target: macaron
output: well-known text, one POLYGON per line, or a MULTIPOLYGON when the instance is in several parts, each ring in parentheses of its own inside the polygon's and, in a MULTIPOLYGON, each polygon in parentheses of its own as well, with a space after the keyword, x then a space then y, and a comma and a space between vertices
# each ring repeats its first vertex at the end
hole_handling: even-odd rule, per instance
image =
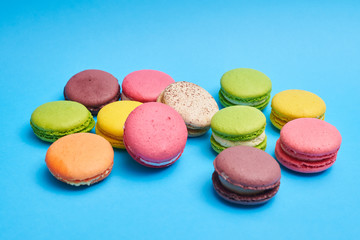
POLYGON ((90 133, 75 133, 77 134, 72 134, 59 139, 51 144, 46 154, 45 161, 49 170, 54 177, 61 181, 75 186, 86 185, 90 185, 100 181, 107 177, 110 173, 113 166, 114 152, 109 142, 100 136, 90 133))
POLYGON ((247 68, 239 68, 228 71, 221 78, 220 82, 221 88, 219 92, 219 97, 221 104, 225 107, 237 105, 241 105, 250 106, 257 108, 261 110, 265 108, 268 104, 270 100, 270 95, 272 87, 271 80, 263 73, 259 71, 253 69, 247 68))
POLYGON ((187 139, 187 131, 185 123, 179 113, 169 106, 158 102, 151 102, 142 104, 130 113, 124 125, 124 142, 126 149, 133 159, 144 166, 155 168, 160 168, 169 166, 179 159, 185 147, 187 139))
POLYGON ((214 115, 211 121, 212 136, 210 140, 212 148, 219 153, 229 147, 241 145, 249 146, 258 148, 262 150, 266 149, 267 138, 265 133, 266 119, 263 113, 256 108, 247 106, 230 106, 232 107, 223 108, 214 115))
POLYGON ((66 100, 70 100, 78 102, 86 106, 93 115, 96 115, 101 108, 107 104, 119 100, 120 96, 120 86, 117 79, 111 74, 107 72, 100 70, 92 69, 88 69, 80 72, 71 77, 67 83, 64 89, 64 96, 66 100))
POLYGON ((280 163, 287 168, 297 172, 308 173, 314 173, 323 171, 331 167, 335 162, 342 139, 340 132, 336 128, 336 127, 327 122, 313 118, 299 118, 289 122, 280 130, 280 137, 276 143, 275 152, 275 156, 280 163))
POLYGON ((91 114, 85 106, 77 102, 71 101, 56 101, 43 104, 35 109, 31 116, 30 124, 36 136, 45 141, 49 142, 53 142, 62 137, 71 134, 81 132, 88 132, 95 126, 95 122, 91 114))
POLYGON ((279 189, 281 176, 280 166, 273 157, 267 153, 256 148, 247 146, 234 146, 223 151, 214 159, 214 166, 215 170, 212 176, 212 179, 214 188, 219 195, 226 200, 235 203, 245 205, 253 205, 265 203, 275 196, 279 189))
POLYGON ((124 79, 122 83, 122 88, 123 90, 121 96, 121 100, 132 100, 141 102, 145 103, 146 102, 155 102, 157 98, 164 89, 170 84, 175 82, 173 78, 169 75, 163 72, 155 70, 139 70, 131 73, 127 75, 124 79))
POLYGON ((95 128, 95 133, 103 137, 110 142, 113 147, 125 149, 123 141, 124 128, 124 124, 127 118, 131 111, 132 111, 137 107, 143 103, 135 101, 117 101, 107 105, 100 110, 97 116, 97 122, 95 128))
POLYGON ((175 109, 182 117, 184 120, 188 130, 188 137, 194 137, 199 136, 205 134, 210 128, 211 119, 215 113, 219 110, 219 108, 214 98, 203 88, 193 83, 182 81, 180 82, 173 83, 164 89, 164 90, 158 97, 157 101, 168 105, 175 109))
POLYGON ((326 106, 324 101, 320 97, 313 93, 303 90, 299 90, 294 89, 290 90, 286 90, 278 93, 273 97, 271 104, 271 110, 270 119, 272 123, 276 128, 280 129, 288 122, 295 119, 300 118, 315 118, 324 120, 325 116, 326 106))

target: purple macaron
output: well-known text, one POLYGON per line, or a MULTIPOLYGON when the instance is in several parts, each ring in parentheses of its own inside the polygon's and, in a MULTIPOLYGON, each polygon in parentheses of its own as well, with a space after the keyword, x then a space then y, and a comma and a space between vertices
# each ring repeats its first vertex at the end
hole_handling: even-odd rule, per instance
POLYGON ((235 203, 245 205, 252 205, 261 204, 266 202, 275 196, 279 189, 280 184, 281 172, 280 167, 276 160, 269 154, 257 148, 246 146, 236 146, 225 149, 214 159, 214 166, 215 170, 212 176, 213 184, 214 188, 219 195, 226 200, 235 203))
POLYGON ((97 115, 98 111, 105 105, 115 101, 118 101, 120 97, 120 86, 117 79, 111 74, 107 72, 101 70, 89 69, 90 70, 85 70, 74 75, 67 83, 64 89, 64 95, 65 99, 78 102, 84 105, 93 115, 97 115))

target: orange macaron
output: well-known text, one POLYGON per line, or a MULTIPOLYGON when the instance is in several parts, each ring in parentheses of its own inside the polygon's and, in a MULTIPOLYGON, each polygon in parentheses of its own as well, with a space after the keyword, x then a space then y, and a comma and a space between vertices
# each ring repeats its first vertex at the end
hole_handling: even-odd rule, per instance
POLYGON ((46 154, 45 161, 49 170, 54 177, 61 181, 75 186, 86 185, 90 185, 100 181, 107 177, 110 173, 113 166, 114 152, 112 147, 109 142, 102 137, 91 133, 75 133, 61 138, 54 142, 49 148, 46 154))

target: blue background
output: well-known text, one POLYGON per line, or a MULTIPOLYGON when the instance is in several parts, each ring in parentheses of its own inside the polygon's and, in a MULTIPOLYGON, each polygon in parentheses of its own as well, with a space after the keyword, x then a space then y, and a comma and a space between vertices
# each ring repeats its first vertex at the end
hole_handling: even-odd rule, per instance
MULTIPOLYGON (((358 239, 360 186, 358 152, 360 144, 358 133, 359 128, 358 97, 360 86, 360 1, 180 1, 1 1, 0 6, 0 52, 1 106, 0 215, 0 239, 241 239, 358 239), (112 173, 105 181, 90 187, 75 188, 55 180, 47 170, 44 159, 49 143, 38 140, 32 132, 29 122, 32 111, 43 103, 62 99, 63 88, 70 77, 80 71, 92 68, 108 71, 121 81, 130 72, 142 69, 155 69, 168 73, 177 81, 190 81, 202 86, 218 100, 219 80, 224 72, 237 67, 247 67, 260 70, 270 77, 273 83, 272 95, 287 89, 303 89, 316 93, 327 103, 326 120, 337 127, 343 136, 343 142, 336 162, 332 168, 320 174, 307 175, 297 174, 282 168, 281 188, 273 200, 259 207, 243 207, 230 204, 220 199, 213 190, 211 179, 215 154, 209 146, 210 132, 202 137, 189 139, 181 159, 169 168, 159 170, 146 168, 133 161, 125 151, 115 150, 115 163, 112 173)), ((266 131, 268 138, 267 152, 274 155, 274 147, 280 133, 268 123, 266 131)), ((271 110, 269 106, 263 112, 268 119, 271 110)))

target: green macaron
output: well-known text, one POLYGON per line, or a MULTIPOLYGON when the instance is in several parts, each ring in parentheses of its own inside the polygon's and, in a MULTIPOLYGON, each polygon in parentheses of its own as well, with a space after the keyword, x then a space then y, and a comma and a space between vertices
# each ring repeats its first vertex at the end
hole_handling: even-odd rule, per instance
POLYGON ((236 105, 242 105, 255 107, 261 110, 265 108, 268 104, 270 100, 270 95, 272 87, 271 80, 263 73, 259 71, 253 69, 245 68, 239 68, 228 71, 224 74, 220 80, 221 88, 219 92, 219 97, 221 104, 225 107, 236 105))
POLYGON ((264 114, 256 108, 247 106, 232 106, 219 110, 213 117, 211 121, 212 136, 210 140, 212 148, 219 153, 223 150, 229 147, 240 145, 255 147, 265 151, 267 139, 265 133, 266 119, 264 114))
POLYGON ((74 133, 83 132, 89 132, 94 126, 95 122, 90 112, 85 106, 79 103, 71 101, 56 101, 52 102, 49 102, 37 107, 31 116, 30 124, 36 136, 45 141, 49 142, 53 142, 60 138, 60 137, 74 133))

